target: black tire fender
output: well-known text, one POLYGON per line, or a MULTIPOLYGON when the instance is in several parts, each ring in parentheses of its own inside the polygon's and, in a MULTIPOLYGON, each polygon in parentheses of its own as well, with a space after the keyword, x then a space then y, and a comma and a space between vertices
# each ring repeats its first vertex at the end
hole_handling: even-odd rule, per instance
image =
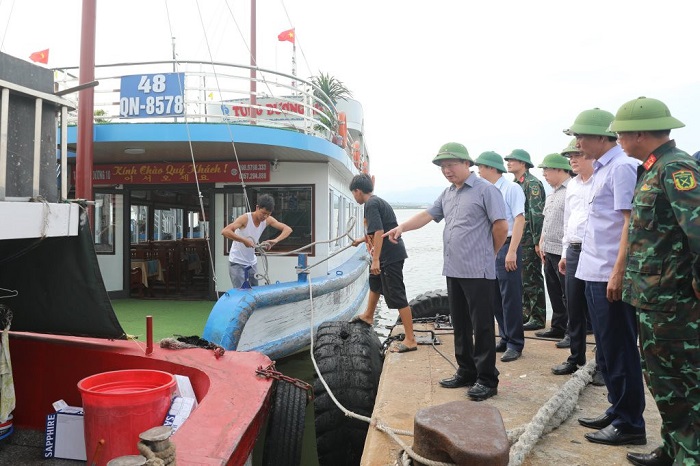
POLYGON ((262 466, 278 466, 282 465, 299 466, 301 462, 302 444, 304 431, 307 399, 307 391, 303 389, 285 381, 276 381, 274 398, 268 420, 263 453, 262 466))
MULTIPOLYGON (((372 415, 382 367, 381 344, 372 327, 363 323, 354 323, 335 321, 321 324, 316 335, 313 352, 320 372, 334 396, 349 411, 368 417, 372 415)), ((318 377, 314 381, 314 404, 317 451, 320 466, 358 466, 360 462, 369 425, 363 421, 346 416, 335 404, 318 377)))
POLYGON ((413 319, 431 318, 439 314, 449 316, 450 314, 447 290, 443 289, 441 289, 423 293, 417 296, 409 302, 413 319))

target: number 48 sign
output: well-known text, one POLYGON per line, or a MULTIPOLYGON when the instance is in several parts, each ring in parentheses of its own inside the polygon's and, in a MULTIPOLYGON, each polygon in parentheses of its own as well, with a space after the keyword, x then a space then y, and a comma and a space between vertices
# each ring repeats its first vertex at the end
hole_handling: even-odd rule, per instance
POLYGON ((120 115, 124 118, 147 118, 184 115, 184 73, 166 73, 164 74, 151 74, 123 76, 121 80, 120 107, 120 115))

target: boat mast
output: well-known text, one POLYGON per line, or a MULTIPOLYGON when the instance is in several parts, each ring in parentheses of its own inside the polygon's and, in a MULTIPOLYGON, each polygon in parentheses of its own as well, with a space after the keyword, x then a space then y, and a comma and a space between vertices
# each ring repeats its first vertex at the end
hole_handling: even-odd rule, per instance
POLYGON ((254 107, 257 105, 256 92, 257 83, 256 78, 256 69, 257 65, 256 60, 256 0, 251 0, 251 26, 250 51, 251 55, 250 86, 250 105, 251 103, 250 115, 253 125, 256 115, 256 111, 254 107))
MULTIPOLYGON (((76 198, 93 201, 93 161, 94 87, 90 86, 79 91, 78 116, 78 133, 76 161, 76 198)), ((93 82, 95 77, 95 44, 96 28, 95 24, 96 16, 96 0, 83 0, 82 5, 81 44, 79 81, 80 85, 93 82)))

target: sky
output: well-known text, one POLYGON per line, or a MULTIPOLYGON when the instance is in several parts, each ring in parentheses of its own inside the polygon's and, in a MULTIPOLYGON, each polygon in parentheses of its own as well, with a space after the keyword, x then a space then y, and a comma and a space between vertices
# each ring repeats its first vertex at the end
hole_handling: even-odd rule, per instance
MULTIPOLYGON (((447 185, 438 168, 430 163, 443 143, 455 141, 465 144, 473 158, 490 149, 506 156, 513 148, 527 149, 536 165, 549 153, 561 151, 571 139, 561 131, 571 125, 580 111, 596 107, 615 113, 622 104, 639 96, 661 99, 687 127, 671 132, 679 147, 692 154, 700 149, 700 63, 698 59, 697 2, 689 0, 590 0, 583 2, 536 0, 471 1, 459 0, 408 1, 388 0, 258 0, 257 5, 257 60, 260 67, 291 73, 291 43, 278 41, 277 34, 292 27, 296 28, 298 75, 305 78, 323 71, 342 81, 362 104, 365 117, 365 136, 371 159, 371 171, 377 178, 377 193, 447 185)), ((97 0, 96 64, 171 59, 174 35, 178 59, 249 64, 250 0, 97 0)), ((50 48, 49 67, 76 66, 79 62, 81 0, 0 0, 0 51, 25 59, 33 52, 50 48)))

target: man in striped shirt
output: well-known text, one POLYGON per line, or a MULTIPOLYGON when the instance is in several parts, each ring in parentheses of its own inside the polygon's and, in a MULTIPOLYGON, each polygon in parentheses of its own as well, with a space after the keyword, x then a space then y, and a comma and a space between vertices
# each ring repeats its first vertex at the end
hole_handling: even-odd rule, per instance
POLYGON ((458 370, 454 376, 440 381, 440 385, 446 388, 470 387, 466 394, 473 400, 481 401, 497 394, 498 378, 499 373, 495 364, 494 302, 496 290, 496 277, 495 266, 496 254, 505 242, 508 230, 504 200, 500 192, 494 185, 470 172, 469 167, 475 164, 462 144, 452 142, 442 146, 432 162, 439 166, 446 179, 451 183, 430 208, 413 216, 385 234, 392 242, 396 242, 403 232, 421 228, 433 220, 438 222, 445 218, 443 234, 443 273, 446 277, 450 311, 454 332, 455 357, 458 364, 458 370))
POLYGON ((535 332, 536 336, 544 338, 561 338, 558 347, 565 347, 568 341, 565 337, 568 320, 566 305, 564 275, 559 272, 558 265, 561 258, 562 240, 564 233, 564 208, 567 186, 570 180, 571 168, 567 159, 559 153, 554 153, 546 156, 539 167, 543 169, 544 178, 554 191, 547 196, 543 212, 544 218, 542 232, 540 237, 539 252, 544 268, 545 280, 548 294, 553 311, 551 321, 551 326, 549 330, 535 332))

